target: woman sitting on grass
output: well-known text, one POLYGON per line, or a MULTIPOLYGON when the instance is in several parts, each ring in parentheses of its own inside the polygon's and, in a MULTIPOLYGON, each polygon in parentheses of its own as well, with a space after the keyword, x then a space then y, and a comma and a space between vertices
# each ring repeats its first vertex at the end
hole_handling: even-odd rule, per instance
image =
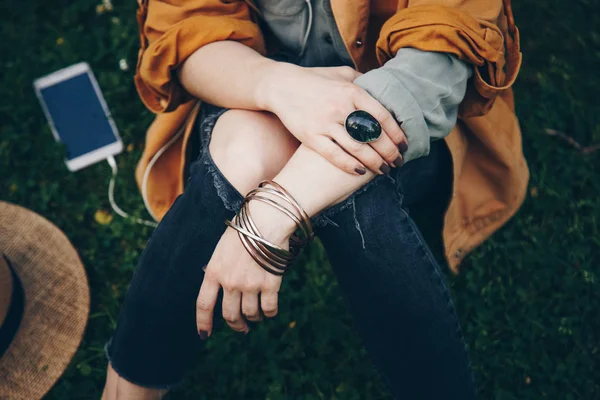
POLYGON ((138 169, 138 179, 150 211, 161 221, 140 259, 123 306, 115 334, 106 346, 110 362, 104 399, 160 398, 171 386, 181 380, 188 365, 222 316, 231 329, 248 334, 250 324, 276 316, 282 275, 316 232, 322 241, 365 345, 395 397, 405 399, 473 399, 476 389, 458 320, 440 268, 407 210, 432 199, 445 209, 443 236, 448 265, 456 272, 461 259, 516 212, 524 197, 528 177, 510 88, 520 65, 518 35, 508 0, 266 0, 248 1, 235 0, 151 1, 142 3, 138 15, 142 44, 135 83, 144 103, 158 115, 147 136, 146 149, 138 169))

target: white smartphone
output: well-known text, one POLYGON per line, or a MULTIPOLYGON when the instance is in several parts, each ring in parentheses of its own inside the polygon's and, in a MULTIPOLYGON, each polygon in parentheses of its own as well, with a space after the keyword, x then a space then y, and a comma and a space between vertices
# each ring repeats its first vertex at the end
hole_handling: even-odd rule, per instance
POLYGON ((67 156, 65 163, 70 171, 75 171, 122 152, 123 144, 98 84, 89 65, 83 62, 60 70, 34 81, 34 88, 50 126, 55 139, 65 145, 67 156))

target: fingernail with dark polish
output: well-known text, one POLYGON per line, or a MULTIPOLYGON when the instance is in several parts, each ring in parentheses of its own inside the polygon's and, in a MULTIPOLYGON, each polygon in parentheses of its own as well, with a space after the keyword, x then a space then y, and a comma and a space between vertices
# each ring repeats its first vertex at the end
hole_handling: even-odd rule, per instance
POLYGON ((404 163, 403 158, 399 156, 394 161, 394 165, 397 167, 402 167, 404 163))
POLYGON ((400 152, 403 153, 407 151, 408 149, 408 144, 405 142, 401 142, 398 146, 400 152))
POLYGON ((203 330, 201 330, 200 332, 199 330, 199 335, 201 340, 206 340, 208 337, 208 332, 203 330))
POLYGON ((366 169, 363 167, 357 167, 356 169, 355 167, 355 172, 359 174, 360 175, 365 175, 366 173, 366 169))
POLYGON ((380 171, 385 174, 389 173, 390 172, 390 168, 387 163, 382 163, 382 165, 380 167, 380 171))

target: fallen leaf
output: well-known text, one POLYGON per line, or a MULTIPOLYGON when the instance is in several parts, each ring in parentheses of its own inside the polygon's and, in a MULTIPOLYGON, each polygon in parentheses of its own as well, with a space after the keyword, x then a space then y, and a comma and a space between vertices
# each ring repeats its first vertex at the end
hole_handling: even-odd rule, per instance
POLYGON ((538 188, 536 187, 532 187, 530 191, 530 193, 531 197, 536 198, 538 196, 539 192, 538 188))
POLYGON ((112 214, 107 211, 103 210, 97 210, 95 213, 94 218, 96 222, 102 225, 109 225, 112 220, 113 219, 112 214))

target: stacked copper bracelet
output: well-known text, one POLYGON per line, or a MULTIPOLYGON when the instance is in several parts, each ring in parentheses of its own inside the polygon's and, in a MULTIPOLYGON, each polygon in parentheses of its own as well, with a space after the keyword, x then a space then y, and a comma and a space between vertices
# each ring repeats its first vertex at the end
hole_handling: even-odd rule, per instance
POLYGON ((262 268, 273 274, 281 276, 287 270, 303 248, 313 239, 314 235, 309 217, 296 200, 280 185, 273 181, 262 181, 257 188, 248 193, 243 202, 241 208, 234 221, 225 220, 225 224, 236 230, 242 243, 249 254, 262 268), (249 208, 249 203, 253 200, 260 201, 277 209, 294 221, 297 227, 296 232, 290 239, 290 249, 288 250, 274 244, 263 238, 252 218, 249 208), (286 206, 272 198, 284 200, 286 206), (274 196, 268 197, 261 194, 268 194, 274 196), (299 230, 302 235, 297 235, 299 230))

